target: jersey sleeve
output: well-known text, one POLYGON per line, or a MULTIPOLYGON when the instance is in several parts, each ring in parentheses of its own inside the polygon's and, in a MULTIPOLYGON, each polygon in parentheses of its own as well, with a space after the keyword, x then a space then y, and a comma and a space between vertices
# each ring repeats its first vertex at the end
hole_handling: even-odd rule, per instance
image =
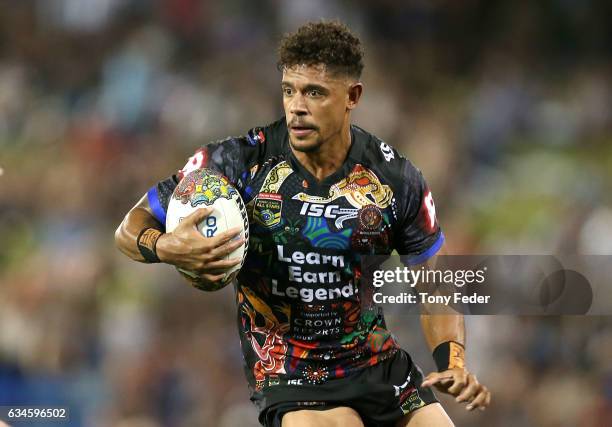
POLYGON ((264 155, 266 147, 265 140, 265 134, 261 128, 254 128, 249 131, 246 136, 238 137, 232 137, 219 141, 210 143, 197 149, 193 155, 189 158, 184 166, 173 175, 159 182, 149 189, 147 193, 148 202, 155 217, 161 224, 165 225, 167 208, 171 197, 174 190, 183 177, 192 171, 201 168, 209 168, 222 174, 242 193, 250 174, 250 170, 264 155))
POLYGON ((406 160, 402 173, 402 189, 401 193, 404 200, 400 204, 403 208, 403 216, 399 218, 399 225, 395 233, 395 248, 401 256, 403 263, 410 265, 421 264, 436 254, 444 243, 444 236, 437 220, 435 206, 432 193, 429 189, 421 172, 406 160))

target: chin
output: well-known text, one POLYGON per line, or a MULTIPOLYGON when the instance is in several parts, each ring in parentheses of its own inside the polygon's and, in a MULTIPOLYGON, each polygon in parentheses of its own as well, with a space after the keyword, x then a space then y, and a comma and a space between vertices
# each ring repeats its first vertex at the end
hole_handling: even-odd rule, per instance
POLYGON ((289 140, 292 148, 297 151, 305 153, 316 152, 322 146, 322 142, 318 140, 294 140, 291 137, 289 140))

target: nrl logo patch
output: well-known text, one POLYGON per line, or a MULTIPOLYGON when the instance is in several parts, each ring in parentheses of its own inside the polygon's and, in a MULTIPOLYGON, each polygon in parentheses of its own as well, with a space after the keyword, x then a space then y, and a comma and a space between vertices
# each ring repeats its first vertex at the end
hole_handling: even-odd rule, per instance
POLYGON ((280 224, 282 205, 282 196, 275 193, 260 193, 255 200, 253 211, 253 216, 257 222, 267 227, 273 227, 280 224))

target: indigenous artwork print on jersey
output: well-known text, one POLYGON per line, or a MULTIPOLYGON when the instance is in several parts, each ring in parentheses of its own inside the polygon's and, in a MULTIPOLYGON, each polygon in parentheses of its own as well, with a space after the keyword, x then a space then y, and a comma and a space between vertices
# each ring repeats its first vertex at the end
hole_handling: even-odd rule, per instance
MULTIPOLYGON (((436 251, 444 240, 436 220, 433 200, 420 172, 390 146, 355 125, 351 127, 353 144, 341 169, 319 182, 297 161, 289 146, 286 124, 282 119, 266 127, 251 129, 246 136, 218 141, 199 148, 177 175, 159 183, 152 193, 161 211, 158 216, 162 217, 169 198, 180 179, 195 169, 206 167, 216 171, 235 187, 246 203, 250 227, 249 252, 235 285, 238 310, 238 326, 245 363, 245 372, 254 393, 279 385, 315 385, 356 372, 393 356, 399 347, 393 336, 386 328, 382 311, 371 302, 371 290, 360 285, 362 255, 389 255, 394 248, 406 255, 420 259, 436 251)), ((200 178, 181 183, 180 196, 188 198, 197 191, 200 178)), ((210 194, 203 190, 201 204, 208 198, 229 196, 213 186, 210 194)))
POLYGON ((252 219, 251 242, 260 264, 255 271, 243 280, 239 288, 239 303, 246 318, 242 318, 242 325, 259 359, 252 368, 256 389, 283 383, 278 374, 286 374, 304 384, 318 384, 330 378, 343 377, 352 369, 374 363, 396 344, 386 331, 372 326, 378 319, 374 313, 362 313, 356 279, 359 275, 359 254, 389 251, 391 209, 393 193, 390 187, 382 183, 374 172, 360 164, 355 165, 346 177, 333 184, 321 195, 309 193, 287 160, 272 166, 262 182, 259 193, 246 205, 252 219), (263 301, 291 300, 271 307, 263 301), (256 297, 252 290, 262 294, 262 298, 256 297))

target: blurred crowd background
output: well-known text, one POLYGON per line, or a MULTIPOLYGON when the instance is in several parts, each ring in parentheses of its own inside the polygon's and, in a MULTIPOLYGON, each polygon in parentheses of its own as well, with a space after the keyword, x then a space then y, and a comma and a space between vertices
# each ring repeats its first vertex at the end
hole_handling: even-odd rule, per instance
MULTIPOLYGON (((113 233, 123 216, 152 184, 178 170, 198 145, 271 122, 283 114, 275 49, 280 36, 311 19, 340 18, 362 38, 366 48, 365 95, 353 121, 403 151, 423 172, 433 190, 449 253, 512 254, 612 254, 612 5, 605 1, 551 0, 524 2, 489 0, 449 1, 233 0, 24 0, 0 3, 0 405, 69 405, 72 426, 125 427, 257 426, 243 375, 231 288, 209 295, 190 288, 170 266, 135 264, 114 248, 113 233)), ((468 364, 493 391, 493 405, 485 413, 471 414, 444 397, 445 407, 459 426, 604 427, 612 424, 612 319, 608 317, 489 317, 468 317, 468 364)), ((424 370, 434 369, 416 318, 389 318, 390 326, 424 370)))

